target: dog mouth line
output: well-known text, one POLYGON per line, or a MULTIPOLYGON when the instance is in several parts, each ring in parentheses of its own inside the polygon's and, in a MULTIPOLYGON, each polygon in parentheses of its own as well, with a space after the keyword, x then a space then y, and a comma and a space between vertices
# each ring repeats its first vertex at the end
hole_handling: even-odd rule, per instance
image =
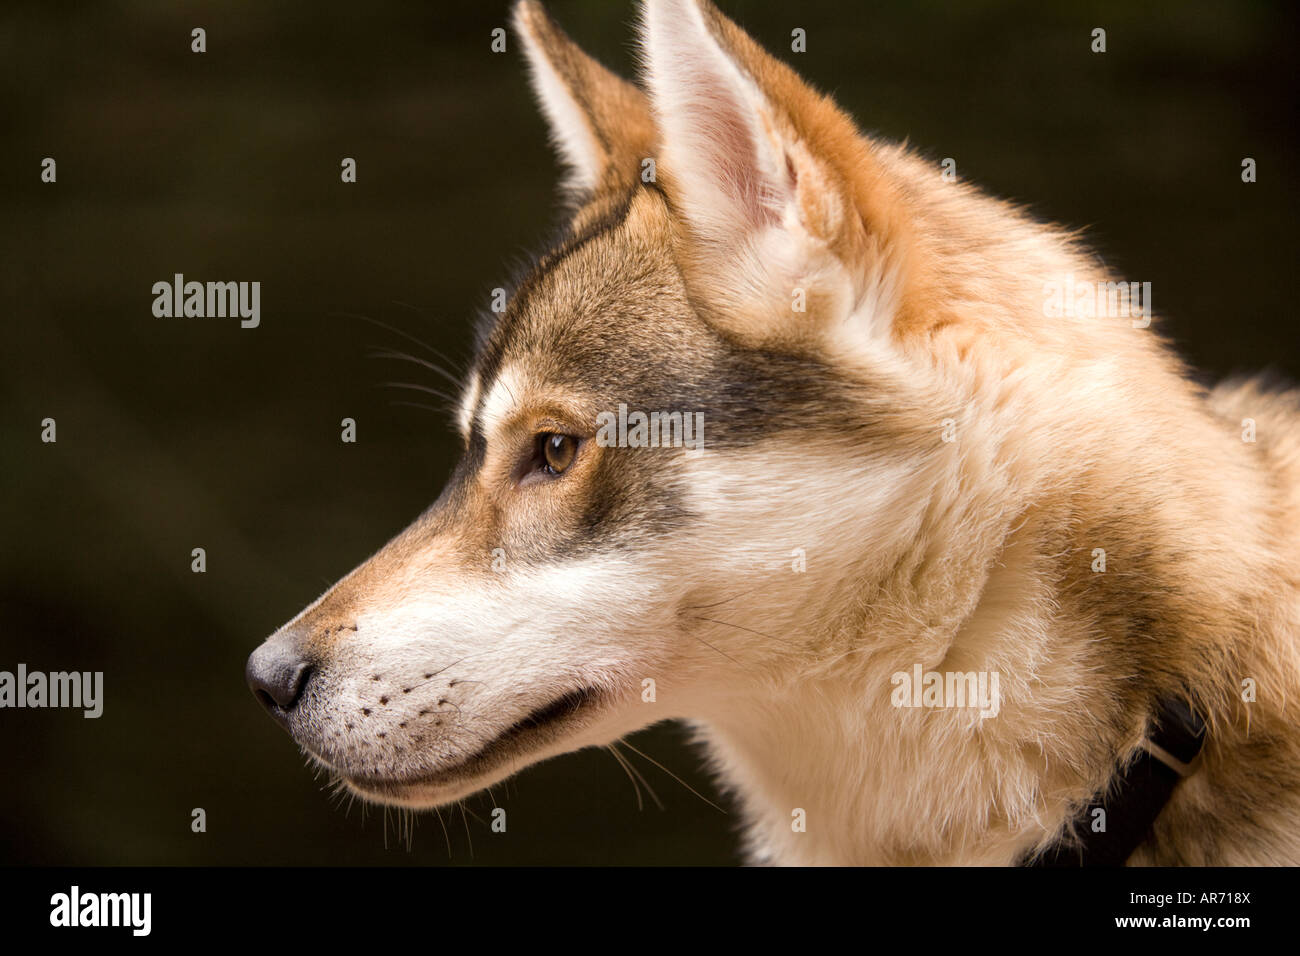
POLYGON ((546 704, 535 709, 503 730, 472 754, 455 764, 429 773, 406 777, 383 777, 372 775, 355 775, 335 768, 349 783, 362 790, 384 794, 407 787, 448 783, 489 772, 510 758, 535 749, 557 738, 577 717, 590 711, 600 701, 600 695, 594 688, 584 688, 565 693, 546 704))

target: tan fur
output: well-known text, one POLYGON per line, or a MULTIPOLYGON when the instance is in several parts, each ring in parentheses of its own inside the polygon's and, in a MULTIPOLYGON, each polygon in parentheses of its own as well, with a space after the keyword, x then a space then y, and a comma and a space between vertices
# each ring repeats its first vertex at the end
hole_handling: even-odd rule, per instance
POLYGON ((489 333, 461 417, 468 455, 483 454, 456 492, 291 624, 338 671, 332 693, 365 697, 354 671, 413 667, 384 633, 416 634, 421 658, 457 659, 460 635, 437 630, 456 606, 532 600, 558 643, 506 644, 520 622, 473 638, 476 666, 502 646, 510 652, 459 701, 478 723, 441 727, 429 756, 395 755, 365 735, 346 748, 304 745, 369 797, 423 807, 457 798, 540 758, 611 739, 659 718, 692 719, 720 776, 744 807, 751 860, 811 864, 1012 864, 1049 845, 1137 753, 1160 698, 1184 698, 1210 725, 1202 767, 1179 786, 1133 864, 1300 864, 1300 400, 1244 382, 1204 392, 1155 332, 1123 318, 1067 318, 1044 313, 1044 284, 1071 276, 1080 284, 1113 278, 1071 236, 965 184, 942 181, 938 169, 900 147, 872 140, 707 2, 651 2, 645 28, 650 99, 581 53, 531 0, 515 14, 549 113, 580 139, 569 236, 514 293, 508 313, 489 333), (632 395, 707 403, 720 445, 697 460, 583 445, 571 471, 555 482, 517 487, 517 463, 539 432, 593 436, 595 415, 632 395), (738 78, 729 100, 686 102, 688 111, 754 106, 754 126, 723 121, 715 134, 773 160, 701 192, 698 153, 673 142, 690 77, 663 75, 680 47, 738 78), (568 732, 472 778, 447 782, 437 774, 524 712, 585 681, 604 695, 568 732), (986 720, 966 710, 891 707, 891 675, 918 665, 937 671, 996 671, 1002 676, 1000 713, 986 720), (596 550, 571 576, 571 606, 529 582, 484 571, 494 546, 542 567, 566 568, 586 546, 596 550), (412 782, 369 786, 358 753, 412 782), (645 674, 660 677, 663 705, 648 711, 637 698, 645 674), (742 215, 733 221, 700 201, 731 189, 742 215), (489 677, 514 668, 521 687, 493 691, 489 677), (645 156, 659 157, 657 183, 638 182, 645 156), (807 550, 807 574, 789 573, 791 548, 807 550), (809 309, 791 312, 790 289, 807 286, 809 309), (807 832, 791 830, 792 811, 807 813, 807 832), (1243 418, 1256 422, 1257 441, 1242 441, 1243 418), (1093 571, 1094 549, 1105 549, 1106 571, 1093 571), (698 16, 703 36, 679 24, 698 16))

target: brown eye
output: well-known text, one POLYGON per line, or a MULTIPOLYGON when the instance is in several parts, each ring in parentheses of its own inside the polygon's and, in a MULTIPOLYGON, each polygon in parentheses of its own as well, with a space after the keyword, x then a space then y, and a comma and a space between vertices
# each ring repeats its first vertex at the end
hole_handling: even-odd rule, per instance
POLYGON ((578 442, 573 436, 554 433, 548 433, 541 436, 544 470, 549 474, 558 475, 564 472, 571 464, 576 454, 578 442))

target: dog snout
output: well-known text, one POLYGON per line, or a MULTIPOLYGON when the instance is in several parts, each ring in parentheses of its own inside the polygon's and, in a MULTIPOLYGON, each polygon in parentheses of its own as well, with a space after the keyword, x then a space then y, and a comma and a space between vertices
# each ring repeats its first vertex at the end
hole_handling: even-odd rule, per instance
POLYGON ((289 716, 299 701, 311 675, 311 663, 300 653, 291 635, 275 635, 258 647, 249 657, 245 669, 246 680, 254 695, 276 721, 287 727, 289 716))

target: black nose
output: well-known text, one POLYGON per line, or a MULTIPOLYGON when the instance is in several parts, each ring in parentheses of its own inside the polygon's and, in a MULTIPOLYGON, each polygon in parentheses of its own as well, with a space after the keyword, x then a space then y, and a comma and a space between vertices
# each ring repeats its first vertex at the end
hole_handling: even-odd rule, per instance
POLYGON ((311 665, 297 652, 292 639, 277 634, 266 641, 251 654, 246 664, 245 675, 248 684, 254 695, 266 708, 273 718, 282 724, 287 724, 288 716, 297 704, 310 677, 311 665))

